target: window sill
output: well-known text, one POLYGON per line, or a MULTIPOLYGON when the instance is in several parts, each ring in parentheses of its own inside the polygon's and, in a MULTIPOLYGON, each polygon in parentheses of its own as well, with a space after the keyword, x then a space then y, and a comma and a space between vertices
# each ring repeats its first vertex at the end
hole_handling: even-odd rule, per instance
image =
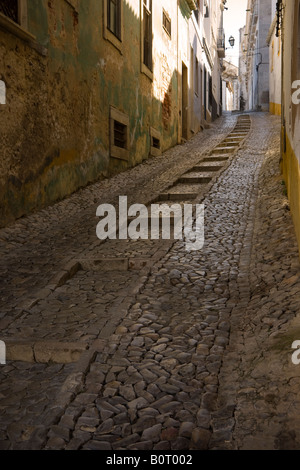
POLYGON ((122 56, 123 54, 123 45, 122 41, 115 36, 109 29, 105 28, 104 33, 104 39, 111 43, 120 53, 122 56))
POLYGON ((171 33, 167 30, 165 26, 163 24, 163 29, 166 34, 171 41, 171 33))
POLYGON ((129 162, 129 151, 126 149, 125 149, 112 145, 110 151, 110 157, 129 162))
POLYGON ((18 24, 11 20, 1 13, 0 14, 0 28, 5 30, 26 41, 35 41, 36 37, 24 29, 18 24))
POLYGON ((141 72, 147 76, 152 82, 153 80, 153 72, 151 72, 151 71, 146 65, 142 63, 141 72))

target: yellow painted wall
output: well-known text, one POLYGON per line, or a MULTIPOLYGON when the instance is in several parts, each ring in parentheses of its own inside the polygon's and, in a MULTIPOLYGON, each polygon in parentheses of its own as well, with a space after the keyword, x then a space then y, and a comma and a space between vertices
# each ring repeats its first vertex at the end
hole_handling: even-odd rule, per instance
POLYGON ((281 104, 275 103, 270 102, 270 110, 269 110, 271 114, 277 115, 280 116, 281 114, 281 104))
MULTIPOLYGON (((300 254, 300 167, 299 163, 288 136, 286 136, 286 152, 282 154, 282 160, 281 167, 283 175, 284 180, 286 184, 290 206, 292 216, 295 228, 297 240, 298 240, 299 252, 300 254)), ((284 129, 282 129, 282 138, 284 135, 284 129)))
POLYGON ((283 124, 282 129, 282 160, 281 167, 284 180, 286 184, 288 196, 300 253, 300 153, 300 137, 299 132, 300 120, 299 105, 292 103, 292 82, 299 77, 295 68, 295 49, 296 40, 300 26, 298 19, 300 0, 284 0, 283 4, 284 8, 284 17, 282 33, 282 51, 283 55, 282 70, 282 120, 283 124))

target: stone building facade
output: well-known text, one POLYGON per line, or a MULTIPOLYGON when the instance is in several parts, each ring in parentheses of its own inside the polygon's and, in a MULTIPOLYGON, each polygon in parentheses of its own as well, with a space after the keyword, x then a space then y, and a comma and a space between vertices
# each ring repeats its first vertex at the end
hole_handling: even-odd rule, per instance
POLYGON ((223 63, 223 70, 222 74, 223 90, 222 97, 223 95, 223 111, 237 111, 240 109, 239 98, 239 71, 238 67, 233 64, 229 62, 224 60, 223 63))
POLYGON ((127 169, 150 157, 159 155, 167 149, 188 139, 221 114, 221 55, 218 40, 222 25, 223 5, 227 0, 164 0, 160 2, 148 0, 0 0, 0 116, 1 128, 0 191, 0 226, 4 226, 15 219, 63 198, 89 183, 127 169))
POLYGON ((266 41, 272 20, 272 0, 248 0, 247 6, 246 23, 245 29, 241 30, 241 54, 240 63, 242 60, 245 64, 245 73, 241 75, 241 79, 245 79, 245 84, 241 86, 244 89, 245 109, 250 110, 256 110, 269 111, 269 53, 268 46, 266 41))

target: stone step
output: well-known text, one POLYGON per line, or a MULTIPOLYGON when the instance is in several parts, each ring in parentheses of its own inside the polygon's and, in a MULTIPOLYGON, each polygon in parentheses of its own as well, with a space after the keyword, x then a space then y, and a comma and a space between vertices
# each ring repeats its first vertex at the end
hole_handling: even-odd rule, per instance
POLYGON ((221 155, 217 156, 209 156, 204 158, 203 162, 209 162, 207 163, 216 162, 226 162, 229 158, 229 156, 221 155))
POLYGON ((224 145, 223 146, 217 147, 216 148, 212 150, 211 154, 222 154, 231 153, 235 151, 236 149, 236 147, 229 145, 228 146, 224 145))
MULTIPOLYGON (((87 257, 87 258, 79 260, 83 270, 88 271, 120 271, 139 270, 146 266, 149 262, 149 259, 145 258, 123 257, 96 257, 98 258, 87 257)), ((149 216, 149 219, 144 220, 147 222, 151 220, 149 216)))
POLYGON ((22 362, 46 364, 50 362, 57 364, 67 364, 77 362, 83 353, 88 349, 88 345, 83 342, 70 342, 50 341, 39 339, 26 339, 26 341, 22 341, 10 338, 5 339, 6 349, 6 359, 10 361, 17 361, 22 362))
POLYGON ((229 145, 232 146, 239 146, 241 142, 240 140, 226 140, 221 143, 223 144, 229 145))
POLYGON ((230 136, 231 137, 235 138, 239 138, 244 139, 248 134, 249 133, 244 133, 239 132, 235 133, 231 133, 230 136))
POLYGON ((223 166, 217 165, 213 165, 209 164, 205 165, 205 163, 198 165, 194 167, 191 171, 192 172, 215 172, 219 171, 222 167, 223 166))
POLYGON ((169 192, 167 193, 163 193, 158 196, 157 201, 158 202, 163 202, 167 201, 170 205, 171 201, 172 203, 176 203, 181 202, 188 203, 192 201, 198 196, 198 192, 190 193, 183 193, 185 192, 179 193, 173 193, 169 192))
POLYGON ((228 142, 235 141, 233 142, 239 141, 239 142, 243 140, 244 138, 244 136, 233 135, 229 135, 228 137, 224 139, 224 142, 230 143, 228 142))
POLYGON ((212 179, 212 177, 211 176, 207 176, 199 172, 198 175, 195 171, 195 174, 188 173, 184 176, 181 177, 178 181, 178 183, 183 184, 205 184, 209 183, 212 179))

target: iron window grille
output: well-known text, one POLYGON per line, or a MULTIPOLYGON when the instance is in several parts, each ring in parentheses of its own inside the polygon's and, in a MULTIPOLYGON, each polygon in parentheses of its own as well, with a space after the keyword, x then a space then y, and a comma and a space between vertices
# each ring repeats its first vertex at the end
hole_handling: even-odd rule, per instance
POLYGON ((0 13, 1 13, 13 21, 17 23, 19 22, 19 15, 18 0, 0 0, 0 13))
POLYGON ((115 120, 114 123, 114 145, 117 147, 121 148, 126 149, 127 143, 127 126, 115 120))

